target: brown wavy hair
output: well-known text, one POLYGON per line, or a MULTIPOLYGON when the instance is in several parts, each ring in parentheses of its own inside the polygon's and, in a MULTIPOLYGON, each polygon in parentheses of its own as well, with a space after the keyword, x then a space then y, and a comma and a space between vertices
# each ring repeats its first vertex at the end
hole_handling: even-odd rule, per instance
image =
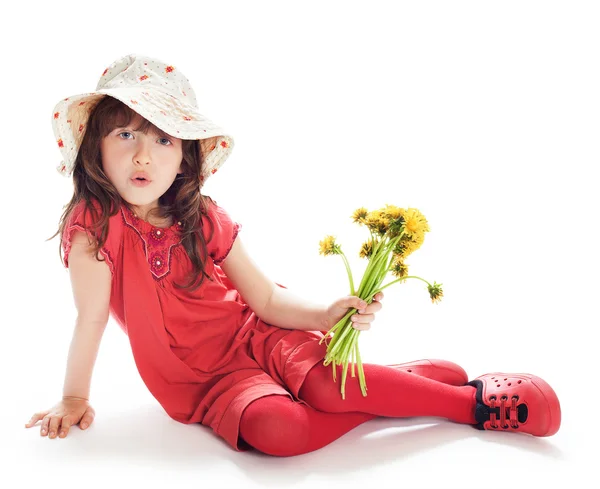
MULTIPOLYGON (((101 140, 117 127, 127 126, 136 115, 134 111, 117 99, 109 96, 104 96, 90 105, 90 113, 85 131, 74 165, 73 176, 74 192, 59 221, 59 230, 48 241, 60 234, 59 255, 62 263, 65 264, 62 252, 63 244, 63 233, 74 209, 81 201, 85 201, 85 208, 90 214, 95 227, 92 231, 94 235, 93 250, 98 261, 103 261, 98 256, 98 252, 105 244, 108 234, 109 218, 117 214, 121 205, 133 211, 132 206, 122 198, 107 177, 103 170, 100 149, 101 140), (92 199, 98 202, 102 215, 97 216, 94 207, 91 203, 92 199)), ((200 193, 200 174, 204 163, 199 140, 182 140, 182 174, 178 175, 171 186, 158 200, 158 207, 150 213, 159 218, 172 218, 174 222, 182 221, 182 243, 193 266, 186 284, 173 284, 178 288, 195 290, 200 287, 206 277, 213 280, 205 271, 204 263, 208 253, 202 230, 202 214, 206 215, 209 201, 215 203, 213 199, 200 193), (204 259, 198 254, 200 244, 204 259)), ((136 130, 146 134, 151 131, 161 137, 172 138, 147 120, 143 119, 142 123, 136 130)), ((212 239, 214 231, 214 224, 208 216, 211 230, 208 240, 212 239)))

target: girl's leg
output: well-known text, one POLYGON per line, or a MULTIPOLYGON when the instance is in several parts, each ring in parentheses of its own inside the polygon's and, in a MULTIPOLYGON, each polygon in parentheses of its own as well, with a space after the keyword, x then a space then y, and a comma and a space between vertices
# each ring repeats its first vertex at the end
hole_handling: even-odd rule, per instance
MULTIPOLYGON (((298 396, 310 406, 293 401, 287 396, 273 395, 261 398, 251 403, 243 412, 240 424, 240 435, 248 444, 269 455, 288 456, 311 452, 332 442, 357 426, 378 416, 396 417, 419 416, 436 416, 445 417, 457 422, 472 424, 480 429, 529 433, 538 436, 550 436, 558 431, 561 420, 560 404, 554 390, 539 377, 528 374, 488 374, 475 379, 465 386, 452 386, 386 366, 363 364, 367 381, 368 395, 363 398, 357 378, 349 377, 346 384, 346 400, 341 399, 339 384, 333 382, 331 368, 318 364, 309 371, 298 396)), ((336 378, 341 381, 341 366, 336 378)))
MULTIPOLYGON (((561 409, 556 393, 549 384, 538 376, 524 373, 491 373, 478 377, 464 386, 449 385, 424 377, 417 376, 391 367, 373 364, 364 364, 368 395, 363 398, 357 378, 350 377, 346 383, 346 399, 341 398, 339 383, 332 381, 332 369, 319 363, 309 371, 297 396, 315 409, 330 413, 342 413, 353 411, 389 417, 432 416, 444 417, 456 422, 470 424, 480 429, 526 433, 537 436, 551 436, 557 432, 561 423, 561 409)), ((341 367, 338 367, 336 379, 341 379, 341 367)))
MULTIPOLYGON (((402 417, 411 416, 443 416, 459 422, 475 424, 475 389, 472 385, 460 387, 446 384, 387 366, 363 364, 368 388, 368 397, 362 397, 357 378, 346 379, 346 399, 342 401, 338 383, 332 381, 332 369, 319 363, 310 370, 299 392, 299 397, 310 406, 295 402, 287 396, 273 395, 260 398, 248 405, 244 411, 240 423, 240 436, 250 445, 264 453, 279 456, 288 456, 311 452, 332 442, 359 425, 378 416, 402 417)), ((338 367, 337 378, 341 381, 341 367, 338 367)))
POLYGON ((294 401, 285 395, 270 395, 256 400, 247 406, 242 415, 240 423, 240 435, 249 445, 266 454, 277 456, 292 456, 310 452, 318 449, 334 441, 357 426, 378 416, 373 414, 353 412, 349 413, 332 413, 320 412, 309 406, 294 401))
POLYGON ((345 388, 345 399, 341 398, 340 387, 343 367, 337 366, 336 382, 333 382, 332 365, 326 367, 320 362, 310 370, 299 392, 299 397, 313 408, 326 413, 341 413, 354 412, 367 413, 378 416, 395 417, 432 416, 443 417, 459 423, 478 424, 475 418, 476 398, 476 389, 472 385, 458 386, 450 385, 427 378, 419 376, 388 366, 373 364, 363 364, 367 387, 367 397, 362 395, 357 377, 351 377, 349 367, 345 388))

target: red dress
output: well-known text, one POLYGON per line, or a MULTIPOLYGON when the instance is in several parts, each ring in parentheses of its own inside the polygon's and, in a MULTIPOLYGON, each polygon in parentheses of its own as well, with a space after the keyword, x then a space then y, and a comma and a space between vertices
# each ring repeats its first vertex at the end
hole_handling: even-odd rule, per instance
MULTIPOLYGON (((214 236, 208 243, 209 226, 206 216, 202 216, 203 231, 210 257, 205 264, 206 273, 213 277, 214 283, 205 277, 202 286, 195 291, 175 288, 174 283, 183 284, 189 280, 186 274, 192 265, 180 240, 179 223, 167 228, 158 228, 136 217, 124 205, 109 221, 108 238, 101 252, 110 268, 112 275, 110 313, 128 337, 137 368, 146 386, 170 417, 182 423, 200 423, 211 428, 237 451, 245 451, 251 448, 239 435, 240 418, 247 405, 258 398, 274 394, 287 395, 293 400, 305 404, 298 396, 301 385, 309 370, 326 356, 326 343, 318 344, 325 332, 283 329, 263 322, 249 307, 219 266, 231 248, 242 224, 234 222, 223 208, 211 202, 208 212, 214 223, 214 236)), ((68 268, 70 240, 75 229, 89 231, 92 215, 81 202, 73 213, 63 235, 64 266, 68 268)))

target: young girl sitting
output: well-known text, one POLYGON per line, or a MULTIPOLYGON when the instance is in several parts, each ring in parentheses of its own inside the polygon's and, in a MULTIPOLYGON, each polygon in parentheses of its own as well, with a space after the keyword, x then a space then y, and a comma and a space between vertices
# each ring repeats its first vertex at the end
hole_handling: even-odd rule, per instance
POLYGON ((111 314, 128 337, 140 377, 169 416, 180 422, 207 425, 237 451, 253 448, 278 457, 303 454, 325 446, 362 423, 379 416, 393 417, 436 416, 482 429, 550 436, 559 430, 561 414, 557 395, 545 381, 535 375, 492 373, 470 380, 460 366, 444 360, 425 360, 395 365, 363 364, 370 392, 364 397, 357 382, 347 381, 345 399, 340 398, 339 385, 333 381, 331 367, 323 366, 327 345, 319 340, 351 309, 356 309, 354 327, 366 331, 381 307, 382 292, 368 305, 355 296, 342 297, 328 306, 312 305, 266 277, 248 255, 239 235, 240 227, 216 201, 200 192, 205 181, 218 170, 233 149, 233 138, 199 113, 195 94, 186 77, 174 66, 146 56, 131 55, 116 60, 102 73, 96 91, 62 99, 53 110, 53 129, 64 160, 57 168, 63 176, 73 176, 74 193, 61 218, 59 230, 64 267, 68 266, 78 315, 69 354, 62 400, 49 409, 36 413, 25 426, 32 427, 41 419, 41 435, 65 437, 75 423, 86 430, 96 415, 89 401, 91 376, 103 331, 111 314))

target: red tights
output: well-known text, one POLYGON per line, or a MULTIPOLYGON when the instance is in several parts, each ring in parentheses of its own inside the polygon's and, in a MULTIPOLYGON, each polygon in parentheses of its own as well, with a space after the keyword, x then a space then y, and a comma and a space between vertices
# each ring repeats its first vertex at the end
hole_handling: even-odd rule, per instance
POLYGON ((470 386, 453 386, 386 366, 374 364, 363 364, 368 389, 366 398, 362 395, 357 377, 351 377, 351 366, 348 370, 345 399, 340 395, 341 367, 337 371, 337 382, 333 382, 332 367, 319 363, 310 370, 297 396, 309 406, 292 400, 286 395, 272 395, 260 398, 248 405, 241 418, 240 435, 249 445, 266 454, 277 456, 293 456, 314 451, 332 442, 359 425, 378 416, 393 417, 437 416, 459 423, 475 424, 475 388, 470 386))

